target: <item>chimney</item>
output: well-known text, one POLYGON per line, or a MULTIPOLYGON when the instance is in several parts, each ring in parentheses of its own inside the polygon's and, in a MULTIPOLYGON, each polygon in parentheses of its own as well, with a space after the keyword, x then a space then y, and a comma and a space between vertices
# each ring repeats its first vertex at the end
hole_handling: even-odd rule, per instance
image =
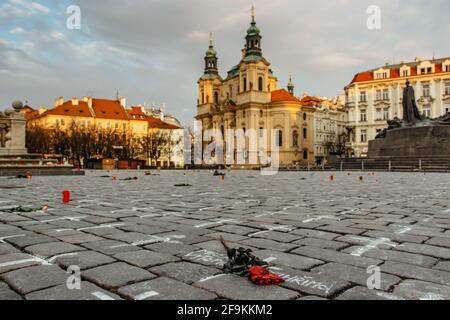
POLYGON ((79 99, 75 97, 73 97, 72 100, 72 105, 74 106, 78 106, 79 104, 79 99))
POLYGON ((55 108, 62 105, 63 103, 64 105, 64 97, 60 96, 62 97, 60 97, 56 99, 55 100, 55 108))
POLYGON ((89 108, 92 108, 92 97, 83 97, 83 101, 87 103, 89 108))
POLYGON ((119 101, 121 106, 124 108, 126 108, 126 98, 122 97, 119 97, 119 101))

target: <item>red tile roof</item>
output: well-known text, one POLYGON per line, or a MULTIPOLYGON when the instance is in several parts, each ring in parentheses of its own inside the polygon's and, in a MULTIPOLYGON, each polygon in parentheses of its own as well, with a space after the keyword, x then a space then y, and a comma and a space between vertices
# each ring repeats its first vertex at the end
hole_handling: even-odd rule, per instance
POLYGON ((147 116, 147 117, 149 124, 149 128, 162 129, 180 129, 180 127, 164 122, 161 120, 157 118, 149 116, 147 116))
POLYGON ((124 107, 120 103, 120 101, 116 100, 96 99, 92 99, 92 106, 96 117, 99 118, 113 119, 122 120, 128 120, 128 115, 124 107))
POLYGON ((305 96, 299 101, 301 102, 303 106, 315 106, 322 101, 320 99, 316 97, 309 96, 305 96))
POLYGON ((293 102, 300 103, 300 102, 297 98, 292 95, 287 91, 284 89, 280 89, 271 92, 271 101, 274 102, 293 102))
POLYGON ((358 82, 372 81, 373 79, 373 72, 364 72, 356 74, 351 83, 352 84, 358 82))
POLYGON ((137 106, 135 107, 130 108, 132 109, 127 110, 129 117, 130 120, 143 120, 143 121, 147 120, 147 117, 145 113, 143 112, 141 107, 137 106))
POLYGON ((61 105, 54 108, 43 113, 42 116, 49 115, 71 116, 71 117, 75 116, 82 117, 93 117, 93 116, 90 109, 89 108, 87 103, 83 101, 79 101, 77 106, 72 104, 72 100, 70 100, 65 102, 61 105))

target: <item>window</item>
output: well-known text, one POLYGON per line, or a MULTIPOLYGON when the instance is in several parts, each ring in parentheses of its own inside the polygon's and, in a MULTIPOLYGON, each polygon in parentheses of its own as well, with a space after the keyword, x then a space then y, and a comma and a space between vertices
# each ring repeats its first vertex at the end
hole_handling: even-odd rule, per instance
POLYGON ((382 120, 383 115, 382 110, 381 108, 377 108, 376 111, 376 120, 382 120))
POLYGON ((283 133, 281 129, 278 129, 276 132, 276 146, 278 147, 282 147, 283 143, 283 133))
POLYGON ((446 72, 450 72, 450 65, 447 65, 445 68, 446 72))
POLYGON ((364 91, 363 90, 360 94, 360 102, 367 102, 366 92, 364 91))
POLYGON ((423 84, 423 96, 425 97, 429 97, 430 95, 430 85, 428 84, 423 84))
POLYGON ((102 122, 99 122, 98 125, 99 130, 102 130, 103 129, 103 125, 102 122))
POLYGON ((408 77, 409 75, 409 71, 407 70, 403 70, 402 75, 404 77, 408 77))
POLYGON ((303 115, 303 120, 306 121, 307 119, 307 115, 305 112, 303 115))
POLYGON ((383 110, 383 120, 389 120, 389 108, 388 110, 387 108, 383 110))
POLYGON ((450 82, 446 83, 445 84, 445 95, 450 95, 450 82))
POLYGON ((243 79, 243 91, 246 92, 247 90, 247 81, 245 77, 243 79))
POLYGON ((303 138, 306 139, 308 138, 308 132, 307 128, 304 128, 303 131, 303 138))
POLYGON ((425 74, 425 68, 421 68, 420 70, 421 74, 425 74))
POLYGON ((107 129, 110 129, 111 127, 111 123, 109 122, 107 122, 107 129))
POLYGON ((366 122, 367 120, 367 114, 365 109, 364 109, 360 111, 360 121, 362 122, 366 122))
POLYGON ((261 77, 259 77, 258 82, 258 89, 259 91, 263 91, 263 78, 261 77))
POLYGON ((261 127, 259 129, 259 136, 260 138, 264 138, 264 129, 265 128, 261 127))
POLYGON ((294 130, 292 135, 293 139, 293 145, 294 147, 298 147, 298 132, 295 130, 294 130))
POLYGON ((367 130, 361 130, 361 141, 362 143, 366 143, 367 141, 367 130))
POLYGON ((383 92, 383 100, 389 100, 389 90, 385 89, 383 92))
POLYGON ((56 119, 56 126, 59 126, 60 124, 60 123, 59 119, 56 119))
POLYGON ((308 150, 304 150, 303 154, 303 158, 304 160, 308 160, 308 150))
POLYGON ((376 93, 376 100, 382 100, 382 94, 381 90, 377 90, 376 93))
POLYGON ((215 92, 214 93, 214 103, 217 104, 219 103, 219 95, 217 91, 215 92))
POLYGON ((66 120, 62 119, 60 121, 61 126, 64 126, 65 125, 65 121, 66 120))
POLYGON ((123 130, 126 130, 127 126, 127 124, 125 123, 123 123, 123 130))
POLYGON ((119 123, 115 123, 115 129, 117 130, 119 127, 119 123))
POLYGON ((427 69, 427 73, 432 73, 432 68, 430 67, 428 68, 427 69))
POLYGON ((229 86, 229 90, 230 98, 234 97, 233 96, 233 86, 231 85, 229 86))
POLYGON ((428 118, 432 117, 431 116, 431 110, 430 106, 425 106, 423 109, 423 115, 427 117, 428 118))

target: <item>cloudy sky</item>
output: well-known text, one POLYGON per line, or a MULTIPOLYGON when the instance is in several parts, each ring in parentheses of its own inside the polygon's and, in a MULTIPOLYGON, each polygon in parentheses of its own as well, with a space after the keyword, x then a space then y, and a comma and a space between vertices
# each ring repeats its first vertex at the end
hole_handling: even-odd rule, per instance
POLYGON ((257 23, 262 32, 264 56, 271 62, 280 87, 285 87, 291 73, 299 94, 305 93, 331 97, 340 93, 356 72, 374 68, 389 62, 410 61, 417 56, 426 58, 450 56, 450 1, 445 0, 263 0, 84 0, 0 0, 0 108, 8 107, 13 99, 27 100, 31 106, 47 105, 51 107, 58 96, 66 97, 91 95, 97 97, 114 98, 118 89, 121 96, 126 96, 128 104, 148 103, 165 104, 167 112, 176 115, 184 124, 190 124, 196 110, 197 80, 203 71, 203 57, 208 45, 209 31, 213 32, 215 46, 219 56, 219 67, 222 75, 239 61, 246 31, 250 22, 250 7, 255 4, 257 23), (70 30, 66 28, 67 9, 73 3, 81 8, 81 30, 70 30), (369 30, 365 24, 369 16, 366 11, 371 4, 381 8, 381 30, 369 30))

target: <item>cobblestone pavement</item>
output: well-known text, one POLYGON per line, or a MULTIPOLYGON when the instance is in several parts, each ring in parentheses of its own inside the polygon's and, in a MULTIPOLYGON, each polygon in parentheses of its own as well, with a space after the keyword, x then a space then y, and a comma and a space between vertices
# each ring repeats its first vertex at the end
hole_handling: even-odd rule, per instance
POLYGON ((330 173, 281 173, 275 176, 260 176, 258 172, 229 172, 224 181, 208 172, 168 172, 146 177, 143 172, 105 173, 119 177, 117 181, 102 176, 105 172, 88 172, 86 177, 36 177, 32 180, 0 179, 0 299, 155 299, 450 299, 450 176, 445 174, 381 173, 334 173, 334 182, 330 181, 330 173), (253 248, 257 256, 271 262, 274 271, 288 280, 281 287, 259 287, 236 275, 223 275, 221 268, 225 260, 225 252, 218 240, 221 234, 231 245, 253 248), (81 268, 81 290, 69 290, 67 284, 73 265, 81 268), (369 290, 366 284, 374 265, 381 269, 380 290, 369 290), (34 207, 49 206, 49 210, 30 213, 10 213, 4 210, 18 205, 34 207), (70 204, 62 204, 61 193, 64 189, 71 190, 72 200, 70 204), (137 176, 138 180, 125 181, 120 179, 137 176), (174 187, 187 182, 192 187, 174 187))

